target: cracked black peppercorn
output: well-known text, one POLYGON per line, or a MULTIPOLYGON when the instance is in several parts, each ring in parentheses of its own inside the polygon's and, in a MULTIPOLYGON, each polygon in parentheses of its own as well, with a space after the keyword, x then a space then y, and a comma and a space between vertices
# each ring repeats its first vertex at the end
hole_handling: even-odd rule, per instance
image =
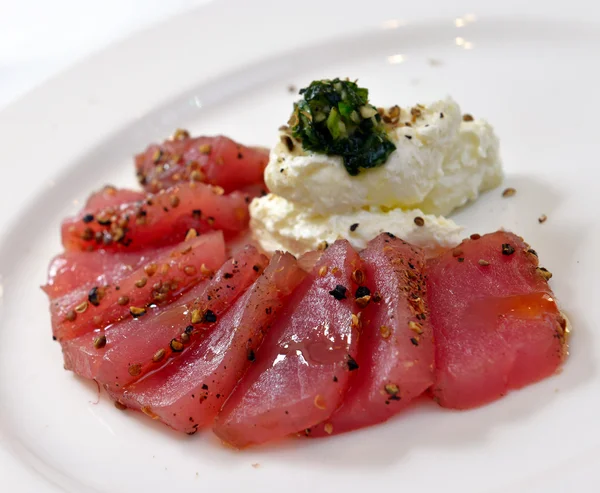
POLYGON ((346 297, 347 288, 342 285, 336 285, 336 286, 333 290, 329 291, 329 294, 333 296, 336 300, 340 301, 347 298, 346 297))

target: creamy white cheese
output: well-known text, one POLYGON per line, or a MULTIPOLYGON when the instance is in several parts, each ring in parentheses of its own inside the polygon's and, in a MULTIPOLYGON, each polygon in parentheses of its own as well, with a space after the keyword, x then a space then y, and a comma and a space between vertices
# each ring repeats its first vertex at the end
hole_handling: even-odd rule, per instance
POLYGON ((364 248, 367 242, 382 232, 390 232, 416 245, 432 250, 442 247, 451 247, 459 243, 462 229, 452 221, 442 217, 477 197, 483 191, 497 186, 502 181, 502 166, 499 154, 499 142, 491 126, 484 120, 464 121, 458 104, 450 98, 420 107, 416 119, 409 110, 401 109, 400 124, 389 135, 397 147, 383 166, 361 172, 358 176, 349 176, 340 157, 304 151, 297 141, 291 149, 281 140, 271 150, 269 163, 265 171, 265 180, 272 194, 254 200, 250 206, 251 226, 254 236, 266 251, 287 250, 296 255, 316 248, 324 241, 330 243, 339 238, 348 239, 355 248, 364 248), (424 226, 415 225, 414 219, 419 216, 425 220, 424 226), (349 230, 353 224, 359 224, 353 231, 349 230))
POLYGON ((346 238, 356 249, 363 249, 369 241, 382 232, 389 232, 413 244, 424 248, 432 254, 438 247, 451 248, 460 242, 462 229, 452 221, 439 216, 427 215, 417 209, 405 211, 396 209, 385 212, 376 207, 338 214, 320 215, 311 213, 307 208, 289 201, 273 193, 252 202, 250 206, 251 226, 254 236, 264 250, 270 252, 285 250, 297 256, 320 247, 323 242, 331 244, 339 238, 346 238), (424 221, 424 226, 418 226, 415 222, 416 217, 421 217, 424 221))
MULTIPOLYGON (((316 213, 325 214, 337 213, 368 206, 382 206, 390 208, 418 206, 432 190, 443 174, 442 166, 444 158, 450 151, 458 136, 461 119, 460 107, 453 101, 450 99, 434 103, 422 110, 422 116, 411 126, 400 126, 389 134, 397 148, 388 158, 384 165, 361 173, 357 176, 348 175, 341 157, 303 151, 298 143, 292 152, 281 141, 273 147, 265 173, 265 181, 271 192, 299 204, 303 204, 316 213)), ((406 110, 401 110, 401 121, 411 120, 411 114, 406 110)))
POLYGON ((443 173, 431 191, 419 206, 424 211, 431 214, 448 215, 455 209, 477 199, 480 193, 498 186, 502 181, 503 176, 501 160, 499 156, 499 141, 490 124, 483 120, 475 120, 461 123, 457 139, 454 143, 450 152, 446 154, 442 166, 443 173))

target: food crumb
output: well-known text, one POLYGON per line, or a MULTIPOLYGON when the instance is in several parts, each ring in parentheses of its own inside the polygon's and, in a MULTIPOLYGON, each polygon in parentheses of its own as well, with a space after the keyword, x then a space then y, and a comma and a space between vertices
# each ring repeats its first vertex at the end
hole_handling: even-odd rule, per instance
POLYGON ((545 222, 546 222, 547 218, 548 217, 544 214, 543 214, 538 218, 538 222, 541 224, 545 222))
POLYGON ((504 197, 505 198, 514 196, 516 193, 516 189, 511 187, 507 188, 502 192, 502 197, 504 197))
POLYGON ((289 85, 288 86, 288 92, 292 93, 296 93, 297 91, 297 89, 295 85, 291 84, 289 85))
POLYGON ((258 469, 260 467, 260 463, 253 463, 252 466, 254 469, 258 469))

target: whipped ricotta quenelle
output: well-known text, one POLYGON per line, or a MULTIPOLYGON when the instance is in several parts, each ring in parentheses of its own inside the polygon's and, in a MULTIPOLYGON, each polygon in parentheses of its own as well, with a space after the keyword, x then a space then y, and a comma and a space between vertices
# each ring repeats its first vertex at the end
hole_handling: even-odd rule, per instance
MULTIPOLYGON (((446 217, 455 209, 477 198, 481 192, 499 185, 503 178, 498 139, 487 122, 462 114, 458 104, 450 98, 429 104, 406 108, 393 107, 386 111, 377 110, 365 103, 352 115, 349 110, 356 99, 345 105, 343 97, 335 110, 335 94, 322 98, 311 106, 305 104, 307 97, 305 92, 305 101, 296 104, 289 126, 280 129, 280 139, 271 151, 269 163, 265 171, 265 181, 271 193, 252 202, 250 207, 252 232, 264 250, 271 252, 280 249, 299 255, 341 238, 347 239, 355 247, 361 249, 380 232, 389 232, 430 251, 454 246, 460 242, 462 228, 446 217), (321 124, 321 133, 311 126, 321 124), (338 125, 342 130, 335 140, 338 125), (339 115, 351 115, 345 119, 339 115)), ((342 96, 357 85, 346 87, 338 79, 318 82, 336 84, 342 96)))

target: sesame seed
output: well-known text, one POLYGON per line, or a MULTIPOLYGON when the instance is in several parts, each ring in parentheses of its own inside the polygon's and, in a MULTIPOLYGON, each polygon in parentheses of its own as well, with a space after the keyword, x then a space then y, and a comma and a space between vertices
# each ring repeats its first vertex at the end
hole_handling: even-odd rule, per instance
POLYGON ((317 250, 322 251, 327 249, 329 245, 327 241, 323 241, 317 246, 317 250))
POLYGON ((314 402, 315 407, 322 410, 326 409, 326 405, 324 397, 319 394, 318 393, 315 397, 314 402))
POLYGON ((413 321, 409 321, 408 325, 410 330, 411 330, 420 335, 421 334, 423 333, 423 330, 421 325, 420 324, 413 321))
POLYGON ((330 423, 326 423, 324 426, 324 431, 328 434, 330 435, 333 431, 333 425, 330 423))
POLYGON ((126 296, 122 296, 118 298, 117 303, 122 306, 127 305, 129 302, 129 298, 126 296))
POLYGON ((464 122, 469 122, 474 120, 473 116, 467 113, 465 113, 462 118, 464 122))
POLYGON ((172 339, 169 344, 172 351, 176 352, 180 352, 183 351, 184 347, 183 343, 180 341, 176 339, 172 339))
POLYGON ((142 365, 138 363, 139 364, 130 365, 128 368, 128 373, 132 376, 137 376, 141 374, 142 369, 142 365))
POLYGON ((143 288, 147 283, 147 279, 146 277, 142 277, 142 278, 138 280, 135 282, 135 286, 139 288, 143 288))
POLYGON ((357 269, 353 271, 352 275, 352 279, 356 284, 360 285, 364 284, 364 283, 366 279, 365 273, 361 269, 357 269))
POLYGON ((210 154, 210 153, 212 149, 211 145, 207 144, 203 144, 198 147, 199 152, 203 154, 210 154))
POLYGON ((132 306, 130 308, 130 314, 135 318, 137 318, 143 316, 145 313, 146 315, 146 310, 147 309, 138 307, 132 306))
POLYGON ((548 217, 544 214, 543 214, 538 218, 538 222, 541 224, 545 222, 546 222, 547 218, 548 217))
POLYGON ((150 277, 152 277, 156 272, 158 268, 156 264, 154 263, 153 263, 146 265, 144 268, 145 273, 150 277))
POLYGON ((384 386, 384 388, 387 394, 394 396, 398 394, 399 393, 399 389, 398 385, 394 384, 388 384, 384 386))
POLYGON ((160 348, 153 356, 152 361, 154 362, 158 362, 163 359, 166 353, 166 352, 164 348, 160 348))
POLYGON ((479 262, 478 260, 479 265, 484 266, 488 266, 489 264, 489 262, 483 259, 479 259, 479 262))
POLYGON ((88 301, 83 301, 83 302, 76 306, 75 308, 75 312, 80 313, 84 313, 87 309, 89 305, 88 306, 88 301))
POLYGON ((192 311, 191 316, 191 323, 193 324, 197 324, 201 322, 203 317, 201 311, 197 309, 196 309, 192 311))
POLYGON ((550 280, 552 277, 552 273, 545 268, 543 267, 539 267, 535 269, 546 281, 550 280))
POLYGON ((514 196, 516 193, 516 189, 511 187, 504 189, 504 191, 502 193, 502 197, 504 197, 506 198, 514 196))
POLYGON ((181 129, 177 128, 172 137, 172 140, 183 140, 191 137, 188 131, 184 129, 181 129))
POLYGON ((356 304, 361 308, 365 308, 369 303, 371 301, 371 297, 370 295, 366 295, 355 299, 356 304))
POLYGON ((420 227, 424 226, 425 222, 423 218, 418 216, 414 218, 414 222, 416 225, 420 227))
POLYGON ((103 334, 98 336, 93 340, 93 344, 96 349, 101 349, 105 347, 107 342, 106 336, 103 334))

